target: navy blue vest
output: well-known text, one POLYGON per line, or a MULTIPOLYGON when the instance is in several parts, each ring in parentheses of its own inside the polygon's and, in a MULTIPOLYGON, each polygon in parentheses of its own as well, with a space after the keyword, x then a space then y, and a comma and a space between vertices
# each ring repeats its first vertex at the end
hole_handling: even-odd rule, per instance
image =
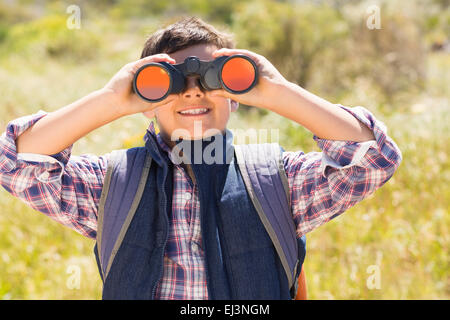
MULTIPOLYGON (((233 151, 233 146, 224 156, 225 163, 191 164, 199 192, 202 241, 205 254, 208 295, 210 299, 291 299, 290 286, 284 269, 271 240, 248 194, 237 164, 234 157, 228 157, 233 151)), ((111 249, 115 256, 108 269, 107 278, 103 277, 103 299, 153 299, 157 285, 163 274, 163 260, 171 216, 172 196, 173 164, 158 144, 154 136, 150 135, 144 148, 135 148, 127 150, 131 160, 129 165, 133 165, 133 160, 149 154, 152 161, 139 203, 135 212, 125 231, 120 247, 111 249)), ((101 276, 104 274, 97 244, 94 249, 101 276)), ((300 258, 299 268, 303 262, 304 256, 300 258)), ((203 150, 208 143, 204 141, 203 150)))

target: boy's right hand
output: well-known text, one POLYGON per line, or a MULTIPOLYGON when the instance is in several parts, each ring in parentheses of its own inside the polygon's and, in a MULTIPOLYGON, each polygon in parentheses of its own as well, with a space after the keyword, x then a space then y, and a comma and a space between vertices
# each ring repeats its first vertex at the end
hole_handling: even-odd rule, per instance
POLYGON ((120 115, 124 116, 142 112, 151 111, 159 107, 170 103, 177 98, 173 95, 170 95, 165 99, 156 103, 151 103, 143 100, 135 93, 132 87, 133 78, 138 69, 144 65, 153 62, 162 62, 162 61, 174 64, 177 62, 166 53, 149 56, 127 64, 120 69, 105 86, 102 90, 109 95, 112 105, 120 115))

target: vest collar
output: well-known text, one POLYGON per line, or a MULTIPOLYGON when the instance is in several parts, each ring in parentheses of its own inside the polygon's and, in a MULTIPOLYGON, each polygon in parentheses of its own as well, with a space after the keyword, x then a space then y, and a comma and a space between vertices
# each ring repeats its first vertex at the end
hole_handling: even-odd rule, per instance
POLYGON ((160 133, 156 134, 153 120, 150 124, 144 137, 145 145, 153 160, 157 162, 161 167, 165 163, 171 162, 173 164, 187 163, 192 164, 221 164, 230 163, 234 153, 233 142, 234 137, 232 131, 226 128, 224 133, 219 133, 206 139, 188 140, 177 140, 174 148, 169 147, 164 141, 160 133), (180 152, 181 149, 185 152, 180 152))
POLYGON ((155 161, 158 165, 162 167, 166 165, 170 160, 169 158, 170 150, 169 146, 165 143, 160 135, 160 133, 156 134, 153 122, 151 122, 144 137, 145 146, 151 157, 153 161, 155 161))

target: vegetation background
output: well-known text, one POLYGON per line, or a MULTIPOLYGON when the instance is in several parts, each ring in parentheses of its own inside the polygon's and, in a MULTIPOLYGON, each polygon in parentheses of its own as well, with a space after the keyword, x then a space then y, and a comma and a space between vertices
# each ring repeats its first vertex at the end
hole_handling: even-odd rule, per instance
MULTIPOLYGON (((196 15, 219 28, 236 34, 237 48, 246 48, 266 56, 286 78, 333 102, 350 106, 363 105, 387 125, 390 134, 402 150, 404 160, 392 179, 382 188, 343 215, 309 234, 306 268, 309 299, 450 299, 449 262, 449 185, 450 13, 448 0, 341 1, 197 0, 148 1, 141 0, 57 1, 9 0, 0 2, 0 126, 4 129, 10 120, 42 110, 50 112, 70 103, 103 86, 124 64, 138 59, 146 37, 160 27, 176 20, 183 15, 196 15), (71 5, 77 5, 81 12, 80 28, 70 29, 71 5), (367 24, 374 21, 374 4, 380 13, 380 28, 370 29, 367 24), (379 286, 372 286, 375 273, 380 276, 379 286)), ((29 207, 0 188, 0 299, 101 299, 101 283, 92 251, 94 242, 60 225, 29 207), (72 280, 77 271, 80 275, 79 286, 72 280)), ((73 154, 103 154, 112 150, 140 145, 149 120, 141 115, 133 115, 116 121, 93 132, 75 144, 73 154)), ((288 150, 318 151, 310 132, 296 124, 275 114, 242 105, 229 123, 231 129, 276 128, 280 130, 280 143, 288 150)))

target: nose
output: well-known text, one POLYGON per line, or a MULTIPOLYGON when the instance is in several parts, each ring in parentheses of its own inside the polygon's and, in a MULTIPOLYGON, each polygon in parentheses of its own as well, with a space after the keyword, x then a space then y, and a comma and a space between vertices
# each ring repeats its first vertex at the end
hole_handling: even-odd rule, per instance
POLYGON ((182 94, 184 98, 200 98, 204 97, 204 90, 199 81, 199 76, 187 76, 186 79, 186 85, 185 89, 182 94))

